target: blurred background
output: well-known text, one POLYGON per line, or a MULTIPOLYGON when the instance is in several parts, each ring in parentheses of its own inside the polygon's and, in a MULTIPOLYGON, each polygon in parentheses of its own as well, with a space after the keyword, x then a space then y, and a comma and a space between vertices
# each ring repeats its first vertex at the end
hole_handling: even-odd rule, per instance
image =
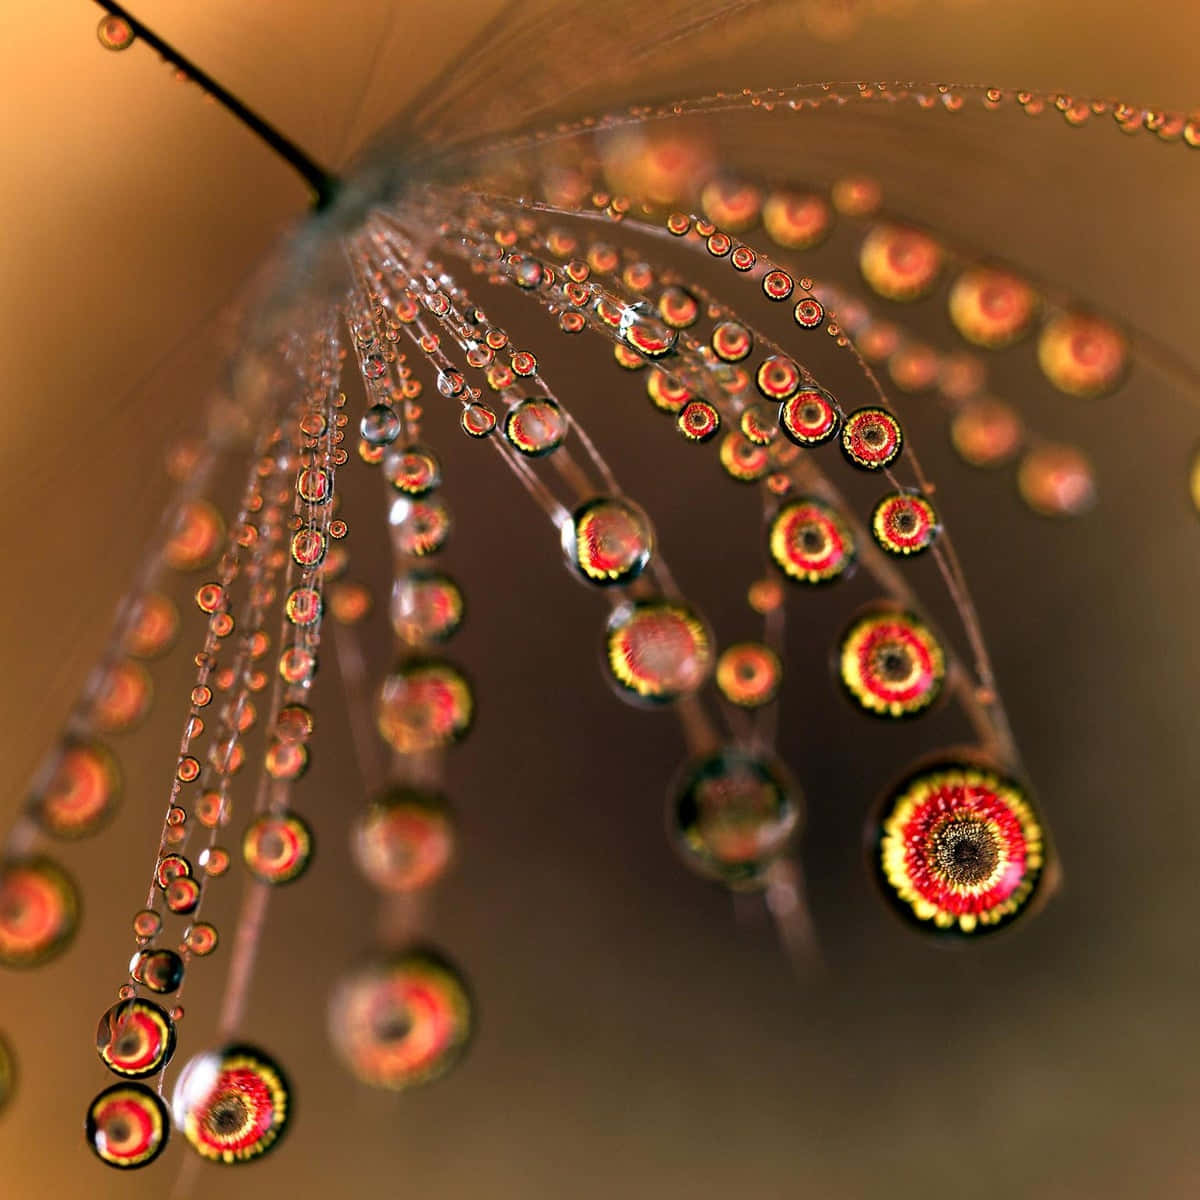
MULTIPOLYGON (((952 709, 901 727, 868 722, 847 708, 828 672, 828 648, 851 610, 874 594, 862 577, 835 593, 791 595, 780 751, 808 798, 801 853, 824 966, 795 977, 766 915, 689 875, 663 835, 664 794, 685 753, 672 717, 622 706, 599 674, 603 602, 568 578, 553 532, 493 456, 458 433, 456 415, 429 402, 428 438, 441 454, 456 526, 445 564, 467 593, 468 621, 451 650, 477 684, 477 727, 448 760, 448 787, 461 823, 460 857, 428 906, 427 931, 470 976, 481 1015, 471 1056, 447 1080, 396 1098, 355 1085, 327 1045, 325 1003, 334 978, 371 945, 374 898, 352 869, 344 830, 364 798, 332 662, 317 685, 314 765, 296 793, 320 846, 308 878, 273 898, 244 1032, 280 1058, 297 1088, 295 1125, 276 1154, 244 1169, 200 1168, 191 1194, 477 1197, 871 1197, 1184 1198, 1199 1192, 1195 1019, 1200 678, 1200 530, 1187 496, 1187 462, 1197 440, 1197 397, 1141 364, 1115 396, 1087 402, 1051 392, 1026 346, 995 362, 995 387, 1045 433, 1081 443, 1095 461, 1101 500, 1076 522, 1039 520, 1019 503, 1010 472, 978 473, 953 456, 936 403, 918 398, 903 410, 964 559, 1032 783, 1060 845, 1065 884, 1045 910, 1006 936, 953 950, 927 943, 886 912, 862 863, 862 822, 877 797, 913 758, 964 736, 952 709)), ((143 47, 112 55, 97 45, 95 5, 51 0, 0 11, 3 437, 0 456, 7 519, 0 607, 0 808, 8 820, 104 641, 114 607, 169 493, 163 454, 195 427, 220 374, 212 316, 305 212, 305 191, 287 168, 143 47)), ((747 168, 807 183, 865 171, 879 178, 889 207, 1023 266, 1193 356, 1200 158, 1187 148, 1119 134, 1108 117, 1075 131, 1053 116, 835 111, 730 123, 723 135, 747 168)), ((624 72, 589 27, 638 41, 655 5, 530 4, 573 24, 586 101, 598 111, 642 98, 824 79, 941 80, 1055 89, 1190 110, 1200 12, 1189 0, 1156 4, 1152 19, 1120 2, 812 2, 762 6, 624 72)), ((118 745, 127 786, 114 826, 60 854, 84 893, 85 923, 69 953, 42 969, 0 977, 0 1027, 17 1050, 20 1089, 0 1121, 5 1196, 167 1196, 186 1149, 177 1143, 143 1173, 106 1172, 83 1146, 83 1110, 107 1080, 91 1049, 94 1025, 123 979, 132 915, 151 867, 191 672, 184 649, 154 669, 159 702, 148 726, 118 745)), ((133 11, 323 162, 343 167, 458 55, 499 7, 493 3, 142 0, 133 11)), ((538 314, 501 298, 490 308, 524 341, 648 512, 682 587, 726 641, 754 635, 744 589, 761 570, 758 498, 723 478, 714 454, 684 444, 597 341, 560 338, 538 314)), ((385 532, 368 475, 353 458, 343 477, 355 576, 386 595, 385 532)), ((229 944, 191 970, 178 1062, 211 1038, 229 944)), ((547 47, 534 37, 487 72, 494 90, 537 88, 547 47)), ((855 240, 839 232, 811 269, 853 282, 855 240)), ((239 883, 231 872, 209 915, 229 930, 239 883)), ((366 634, 386 668, 387 619, 376 611, 366 634)), ((942 304, 911 317, 933 337, 948 330, 942 304)), ((463 127, 487 110, 486 88, 461 103, 463 127)), ((853 381, 828 345, 813 369, 853 381)), ((183 648, 200 642, 201 616, 184 608, 183 648)), ((184 602, 200 578, 177 581, 184 602)))

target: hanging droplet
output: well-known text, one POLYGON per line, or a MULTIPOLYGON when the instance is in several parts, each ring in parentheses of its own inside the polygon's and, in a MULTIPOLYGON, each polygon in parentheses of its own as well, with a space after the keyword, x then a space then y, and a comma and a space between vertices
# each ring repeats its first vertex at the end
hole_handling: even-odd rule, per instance
POLYGON ((944 652, 933 632, 913 614, 887 609, 872 608, 859 615, 842 635, 838 653, 838 675, 849 697, 866 711, 875 715, 897 718, 915 716, 929 708, 941 693, 946 669, 944 652))
POLYGON ((445 641, 455 633, 463 620, 465 604, 462 592, 449 576, 432 572, 410 571, 396 580, 392 592, 390 612, 393 630, 401 641, 414 647, 423 643, 445 641))
POLYGON ((230 864, 230 857, 228 851, 219 846, 212 846, 202 851, 198 860, 199 864, 208 876, 217 877, 225 874, 230 864))
POLYGON ((462 1059, 473 1030, 473 1006, 465 980, 457 968, 439 954, 422 948, 409 950, 386 959, 370 962, 347 975, 338 985, 331 999, 329 1021, 331 1041, 348 1068, 359 1080, 371 1086, 399 1090, 428 1083, 446 1074, 462 1059))
POLYGON ((1018 489, 1023 500, 1033 511, 1045 516, 1065 517, 1081 515, 1092 507, 1097 497, 1094 473, 1090 463, 1082 451, 1070 445, 1041 444, 1029 451, 1021 461, 1017 477, 1018 489))
POLYGON ((294 812, 265 813, 255 818, 246 829, 242 843, 243 858, 249 872, 259 881, 271 885, 285 884, 299 879, 309 867, 313 850, 313 839, 308 825, 294 812))
POLYGON ((130 977, 137 983, 158 994, 168 994, 176 990, 183 980, 184 966, 181 957, 172 950, 161 948, 141 950, 135 953, 130 964, 130 977))
POLYGON ((978 467, 996 467, 1010 460, 1018 451, 1024 438, 1024 430, 1019 416, 1011 406, 998 400, 980 399, 965 404, 952 419, 950 430, 952 444, 961 458, 970 465, 978 467))
POLYGON ((42 828, 54 837, 75 838, 91 835, 104 826, 114 813, 119 802, 121 781, 116 759, 101 743, 93 741, 71 741, 62 747, 59 761, 43 795, 34 801, 33 807, 42 828))
POLYGON ((768 400, 778 402, 786 401, 797 393, 802 383, 802 376, 799 368, 793 360, 784 355, 772 355, 763 360, 755 375, 755 383, 760 393, 768 400))
POLYGON ((676 426, 680 433, 689 441, 701 443, 711 440, 719 431, 721 422, 719 413, 715 407, 705 401, 693 400, 685 404, 679 412, 676 421, 676 426))
POLYGON ((441 482, 441 467, 433 451, 418 445, 412 445, 399 452, 388 457, 385 464, 385 475, 389 482, 398 492, 415 497, 423 496, 437 488, 441 482))
POLYGON ((437 497, 411 500, 401 495, 393 504, 389 514, 394 544, 400 553, 416 557, 427 557, 440 551, 449 537, 452 527, 452 521, 448 507, 437 497))
POLYGON ((806 297, 797 302, 793 310, 793 317, 796 324, 802 329, 819 329, 825 318, 825 310, 819 301, 813 297, 806 297))
POLYGON ((768 534, 768 547, 773 561, 792 580, 813 584, 830 582, 846 574, 855 561, 856 549, 851 530, 837 511, 817 498, 806 497, 792 501, 781 507, 771 523, 768 534))
POLYGON ((180 513, 175 530, 164 550, 165 562, 175 570, 184 571, 198 570, 212 563, 219 552, 224 535, 224 521, 217 509, 205 500, 194 500, 184 506, 180 513))
POLYGON ((400 414, 389 404, 377 404, 368 408, 360 421, 360 434, 363 440, 368 446, 378 448, 392 444, 400 435, 402 428, 400 414))
POLYGON ((862 275, 870 287, 884 298, 897 301, 911 301, 926 295, 936 283, 942 264, 942 249, 931 237, 919 231, 881 224, 872 229, 863 242, 859 259, 862 275))
POLYGON ((371 885, 384 892, 406 894, 429 887, 444 874, 454 851, 454 830, 446 802, 442 794, 398 785, 374 800, 352 830, 351 847, 356 864, 371 885))
POLYGON ((156 1159, 165 1147, 169 1136, 170 1124, 166 1104, 145 1085, 137 1083, 118 1083, 102 1091, 89 1105, 85 1126, 86 1140, 93 1153, 107 1165, 120 1169, 134 1169, 145 1166, 156 1159))
POLYGON ((568 430, 568 422, 566 414, 556 402, 546 397, 537 397, 521 400, 509 410, 505 420, 504 433, 508 442, 521 453, 529 457, 540 457, 550 453, 563 444, 568 430))
POLYGON ((120 1000, 107 1010, 100 1019, 96 1039, 97 1050, 103 1064, 116 1074, 131 1079, 142 1079, 157 1072, 168 1064, 175 1050, 176 1036, 173 1021, 166 1011, 148 999, 120 1000))
POLYGON ((872 536, 881 549, 891 554, 904 557, 921 554, 932 545, 940 529, 936 511, 926 498, 915 492, 899 492, 886 495, 875 505, 871 520, 872 536))
POLYGON ((691 391, 672 376, 661 370, 652 370, 647 374, 646 383, 647 393, 656 410, 677 415, 692 397, 691 391))
POLYGON ((760 886, 767 866, 785 852, 801 821, 800 796, 778 762, 736 747, 725 747, 716 753, 687 766, 668 805, 668 823, 685 863, 700 874, 737 888, 760 886))
POLYGON ((180 876, 169 883, 164 892, 165 902, 170 911, 176 914, 188 914, 195 910, 200 898, 200 886, 197 880, 190 876, 180 876))
POLYGON ((1038 361, 1045 376, 1058 390, 1073 396, 1098 397, 1115 389, 1124 379, 1130 361, 1128 344, 1124 335, 1103 319, 1084 313, 1061 313, 1046 323, 1038 339, 1037 350, 1038 361))
POLYGON ((865 470, 879 470, 891 464, 901 453, 903 442, 903 434, 899 423, 893 415, 884 409, 864 406, 848 415, 842 428, 840 443, 845 457, 851 464, 865 470))
POLYGON ((742 642, 730 645, 720 654, 716 669, 716 684, 727 701, 744 708, 758 708, 770 703, 777 697, 782 677, 782 664, 773 650, 760 642, 742 642))
POLYGON ((495 430, 497 423, 496 413, 489 406, 481 402, 472 402, 464 408, 460 420, 461 426, 468 435, 475 438, 487 437, 495 430))
POLYGON ((697 690, 705 681, 712 667, 712 638, 706 625, 698 615, 683 604, 664 600, 648 600, 620 606, 609 619, 606 635, 606 660, 610 676, 626 698, 653 703, 668 703, 697 690))
POLYGON ((473 717, 474 701, 470 686, 458 668, 443 660, 413 659, 398 666, 384 681, 377 709, 377 724, 382 738, 399 753, 417 753, 446 745, 465 736, 473 717))
POLYGON ((176 1122, 191 1148, 204 1158, 214 1162, 230 1165, 253 1161, 272 1149, 286 1130, 290 1116, 292 1090, 280 1067, 259 1048, 239 1043, 201 1053, 189 1061, 180 1073, 172 1098, 172 1107, 176 1122))
POLYGON ((762 215, 764 229, 776 244, 788 249, 797 250, 811 249, 825 239, 832 225, 832 215, 825 199, 813 192, 775 191, 767 198, 762 215))
POLYGON ((100 43, 104 48, 113 51, 121 51, 127 49, 134 44, 136 37, 134 30, 128 21, 121 17, 113 15, 106 15, 100 19, 97 29, 97 36, 100 43))
POLYGON ((184 944, 192 954, 203 957, 212 953, 218 945, 219 937, 216 927, 207 922, 197 922, 188 927, 184 937, 184 944))
POLYGON ((162 919, 159 913, 151 909, 138 910, 133 919, 133 929, 136 937, 143 940, 148 940, 156 936, 162 928, 162 919))
POLYGON ((837 434, 839 426, 839 417, 833 398, 822 390, 810 387, 802 389, 781 404, 779 411, 779 425, 790 440, 799 446, 810 447, 827 442, 837 434))
POLYGON ((79 912, 78 892, 71 878, 56 864, 45 857, 6 860, 0 867, 0 965, 11 967, 30 967, 48 961, 66 948, 76 932, 79 912))
POLYGON ((1005 270, 987 266, 974 266, 963 272, 956 280, 949 293, 948 304, 951 321, 963 338, 975 345, 991 349, 999 349, 1013 344, 1028 332, 1038 308, 1038 295, 1028 283, 1005 270))
POLYGON ((740 433, 735 431, 727 434, 721 444, 719 455, 722 466, 730 477, 741 482, 754 482, 760 480, 771 470, 771 458, 769 450, 764 446, 751 441, 740 433))
POLYGON ((873 857, 885 895, 901 915, 931 933, 974 935, 994 930, 1010 924, 1029 908, 1042 878, 1045 856, 1044 836, 1038 817, 1021 785, 990 768, 961 761, 947 761, 918 769, 892 791, 872 832, 873 857))
POLYGON ((724 321, 715 327, 711 336, 711 345, 718 358, 725 362, 740 362, 749 356, 753 349, 753 337, 747 328, 736 322, 724 321))
POLYGON ((649 561, 653 547, 653 535, 649 519, 643 511, 627 500, 610 497, 598 497, 585 503, 575 510, 570 521, 562 526, 562 543, 568 562, 589 582, 603 586, 627 584, 639 576, 649 561))
POLYGON ((162 593, 152 592, 142 596, 137 605, 135 614, 125 637, 124 647, 127 653, 136 658, 151 659, 163 654, 171 645, 178 629, 179 615, 174 603, 162 593))

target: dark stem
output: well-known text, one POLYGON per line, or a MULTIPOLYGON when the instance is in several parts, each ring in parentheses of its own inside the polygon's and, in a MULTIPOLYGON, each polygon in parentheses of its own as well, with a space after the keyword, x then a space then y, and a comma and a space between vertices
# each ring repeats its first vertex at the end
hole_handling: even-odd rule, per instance
POLYGON ((136 36, 152 48, 166 61, 176 67, 227 110, 297 171, 314 192, 314 207, 318 212, 327 207, 335 197, 339 182, 337 177, 324 169, 288 139, 142 23, 114 0, 94 0, 99 6, 128 24, 136 36))

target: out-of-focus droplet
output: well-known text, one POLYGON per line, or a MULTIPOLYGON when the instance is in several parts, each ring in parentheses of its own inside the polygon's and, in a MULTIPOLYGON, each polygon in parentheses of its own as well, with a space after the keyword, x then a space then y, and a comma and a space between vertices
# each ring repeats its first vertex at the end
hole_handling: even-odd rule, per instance
POLYGON ((243 859, 249 872, 261 882, 273 885, 281 885, 299 879, 309 867, 312 858, 313 842, 310 828, 297 813, 284 811, 265 813, 255 818, 246 829, 242 843, 243 859))
POLYGON ((454 850, 454 831, 446 801, 440 793, 408 787, 395 787, 374 800, 352 829, 351 847, 355 861, 364 876, 375 888, 389 893, 406 894, 426 888, 438 880, 446 870, 454 850))
POLYGON ((29 967, 48 961, 66 948, 76 932, 79 912, 78 892, 71 878, 56 864, 43 856, 10 860, 0 865, 0 965, 11 967, 29 967))
POLYGON ((768 865, 782 855, 798 829, 801 815, 799 794, 779 764, 773 760, 735 747, 725 747, 712 755, 687 765, 668 804, 668 825, 684 861, 697 873, 737 888, 760 886, 768 865))
POLYGON ((359 1080, 370 1085, 397 1091, 424 1084, 443 1076, 458 1063, 466 1049, 473 1030, 473 1004, 465 981, 458 969, 440 955, 424 948, 409 950, 386 959, 372 961, 347 975, 338 985, 330 1002, 329 1027, 332 1042, 348 1068, 359 1080))
POLYGON ((647 600, 621 606, 615 611, 608 624, 606 636, 606 661, 610 676, 624 697, 650 703, 668 703, 698 689, 705 681, 712 667, 713 654, 711 634, 702 619, 691 609, 680 603, 663 600, 647 600))
POLYGON ((1062 444, 1041 444, 1030 450, 1021 461, 1017 475, 1018 491, 1025 502, 1033 511, 1046 516, 1067 517, 1081 515, 1094 505, 1097 495, 1094 473, 1090 463, 1082 451, 1073 446, 1062 444))
POLYGON ((458 669, 446 661, 421 658, 402 663, 387 676, 381 689, 377 711, 377 724, 382 738, 399 753, 417 753, 447 745, 464 737, 474 716, 474 698, 467 680, 458 669))

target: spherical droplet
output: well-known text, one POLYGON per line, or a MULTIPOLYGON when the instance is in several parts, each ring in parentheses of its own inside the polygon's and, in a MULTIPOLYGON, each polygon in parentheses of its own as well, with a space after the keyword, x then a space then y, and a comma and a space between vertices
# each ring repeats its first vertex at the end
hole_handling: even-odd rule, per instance
POLYGON ((152 1090, 142 1083, 116 1083, 98 1094, 88 1107, 85 1127, 85 1136, 90 1149, 105 1164, 120 1169, 134 1169, 147 1165, 160 1155, 168 1140, 170 1123, 166 1105, 152 1090))
POLYGON ((393 587, 390 610, 392 626, 398 638, 406 644, 416 646, 422 643, 445 641, 455 633, 463 620, 465 603, 461 590, 449 576, 432 572, 410 571, 396 579, 393 587))
POLYGON ((133 919, 133 930, 139 939, 150 939, 156 936, 162 928, 162 919, 159 913, 151 909, 138 910, 133 919))
POLYGON ((1036 813, 1021 785, 986 766, 947 760, 915 771, 889 794, 873 834, 873 860, 886 896, 902 915, 930 933, 969 935, 984 933, 1010 924, 1027 909, 1038 888, 1045 859, 1044 835, 1036 813))
POLYGON ((774 302, 786 301, 792 294, 795 286, 793 278, 786 272, 779 269, 772 269, 765 274, 762 281, 762 289, 766 298, 774 302))
POLYGON ((851 464, 865 470, 879 470, 891 464, 900 454, 904 442, 900 424, 890 412, 877 407, 863 407, 848 415, 842 428, 840 443, 844 455, 851 464))
POLYGON ((872 229, 863 242, 859 259, 862 275, 871 288, 886 299, 901 301, 915 300, 928 293, 935 284, 942 265, 942 248, 929 236, 915 230, 881 224, 872 229))
POLYGON ((772 355, 763 360, 755 375, 755 382, 759 391, 767 400, 781 402, 785 401, 797 393, 802 383, 802 376, 799 368, 793 360, 784 355, 772 355))
POLYGON ((360 422, 360 434, 364 442, 371 447, 384 447, 394 442, 401 433, 402 425, 400 416, 396 409, 387 404, 377 404, 368 408, 360 422))
POLYGON ((165 561, 174 569, 182 571, 197 570, 212 563, 219 552, 225 529, 223 518, 213 505, 203 500, 192 500, 181 509, 174 532, 164 550, 165 561))
POLYGON ((78 926, 79 904, 77 889, 70 877, 58 866, 47 858, 11 859, 0 866, 0 965, 11 967, 34 966, 49 960, 65 949, 73 937, 78 926))
POLYGON ((874 541, 885 551, 896 556, 910 556, 922 553, 931 546, 940 529, 936 511, 925 497, 913 492, 900 492, 886 495, 875 505, 871 520, 871 530, 874 541))
POLYGON ((454 830, 445 799, 442 794, 398 785, 374 800, 352 829, 351 850, 360 871, 375 888, 390 893, 405 894, 427 888, 443 875, 454 851, 454 830))
POLYGON ((837 434, 839 426, 839 416, 832 397, 822 390, 810 387, 802 389, 781 404, 779 411, 779 425, 790 440, 799 446, 810 447, 827 442, 837 434))
POLYGON ((730 702, 743 708, 757 708, 770 703, 778 694, 782 676, 782 665, 777 655, 766 645, 756 642, 742 642, 730 645, 720 654, 716 669, 716 683, 723 696, 730 702))
POLYGON ((294 812, 265 813, 255 818, 246 829, 242 843, 243 858, 248 870, 260 882, 276 885, 292 882, 303 875, 311 862, 313 843, 311 832, 307 824, 294 812))
POLYGON ((793 317, 796 324, 802 329, 818 329, 825 320, 825 310, 821 303, 814 297, 806 297, 798 301, 793 310, 793 317))
POLYGON ((965 404, 952 419, 950 430, 952 444, 961 458, 970 465, 978 467, 995 467, 1009 461, 1020 447, 1024 434, 1020 417, 1010 405, 998 400, 980 399, 965 404))
POLYGON ((728 747, 687 766, 668 806, 668 825, 685 862, 696 872, 734 887, 760 885, 766 868, 785 851, 800 822, 800 797, 780 765, 772 759, 735 747, 728 747))
POLYGON ((763 207, 763 225, 768 235, 777 245, 794 250, 810 249, 826 237, 832 225, 832 215, 826 199, 814 193, 779 190, 771 193, 763 207))
POLYGON ((100 1020, 96 1038, 97 1050, 101 1060, 108 1069, 124 1078, 139 1079, 152 1075, 168 1064, 175 1050, 176 1036, 173 1021, 165 1010, 149 1000, 135 998, 119 1001, 107 1010, 100 1020))
POLYGON ((563 443, 567 435, 568 423, 566 412, 554 401, 543 396, 520 401, 510 409, 505 419, 504 434, 509 443, 522 454, 531 457, 538 457, 549 454, 563 443))
POLYGON ((469 728, 474 713, 474 700, 470 685, 458 669, 444 660, 412 659, 396 667, 384 681, 377 709, 377 722, 380 734, 391 747, 401 753, 417 753, 446 745, 463 737, 469 728))
POLYGON ((718 358, 725 362, 739 362, 748 357, 753 349, 753 338, 748 329, 739 323, 725 320, 714 328, 711 338, 711 345, 718 358))
POLYGON ((198 860, 199 864, 208 876, 217 877, 225 874, 230 864, 230 857, 228 851, 219 846, 212 846, 202 851, 198 860))
POLYGON ((627 500, 610 497, 600 497, 589 500, 574 511, 571 521, 562 526, 562 543, 568 562, 589 582, 603 586, 627 584, 639 576, 648 562, 653 548, 653 534, 647 515, 627 500))
POLYGON ((452 527, 452 519, 448 507, 438 498, 428 498, 412 500, 405 497, 398 497, 391 511, 393 539, 396 547, 401 553, 417 557, 427 557, 440 551, 449 537, 452 527))
POLYGON ((192 954, 203 957, 212 953, 218 945, 219 937, 216 927, 206 922, 197 922, 188 927, 183 942, 192 954))
POLYGON ((667 703, 697 690, 705 681, 712 667, 713 652, 711 635, 705 623, 694 611, 682 604, 664 600, 648 600, 620 606, 609 620, 606 636, 606 663, 611 677, 625 697, 650 703, 667 703))
POLYGON ((184 967, 181 957, 172 950, 161 948, 139 950, 133 957, 130 964, 130 978, 156 994, 168 994, 178 988, 183 979, 184 967))
POLYGON ((179 618, 178 610, 168 597, 158 592, 151 592, 143 596, 138 603, 134 617, 125 637, 125 649, 132 657, 147 659, 158 657, 168 649, 173 641, 178 628, 179 618))
POLYGON ((181 876, 172 880, 164 890, 165 902, 170 911, 177 914, 188 914, 195 910, 200 898, 200 886, 197 880, 190 876, 181 876))
POLYGON ((60 758, 43 795, 35 800, 34 807, 40 824, 47 833, 60 838, 76 838, 90 835, 101 829, 115 811, 120 797, 120 774, 115 757, 101 743, 93 741, 71 741, 62 746, 60 758))
POLYGON ((277 1064, 261 1050, 250 1045, 236 1044, 201 1053, 188 1062, 180 1074, 171 1100, 176 1123, 191 1147, 206 1160, 229 1165, 253 1161, 274 1147, 288 1126, 291 1104, 290 1085, 277 1064))
POLYGON ((1095 478, 1090 462, 1080 450, 1072 446, 1056 444, 1041 444, 1028 452, 1020 463, 1017 476, 1018 489, 1022 498, 1031 509, 1041 515, 1060 517, 1077 516, 1091 508, 1096 500, 1095 478))
POLYGON ((838 675, 850 698, 866 711, 876 715, 896 718, 914 716, 926 710, 940 696, 945 676, 945 657, 940 644, 930 629, 912 614, 886 609, 873 609, 859 615, 842 635, 837 660, 838 675))
POLYGON ((761 479, 769 472, 771 465, 770 451, 764 446, 753 442, 741 433, 734 431, 727 434, 722 441, 719 454, 722 466, 730 477, 741 482, 754 482, 761 479))
POLYGON ((440 465, 433 451, 423 446, 413 445, 388 457, 385 463, 385 476, 394 488, 403 494, 416 497, 425 495, 439 486, 442 478, 440 465))
POLYGON ((136 36, 132 27, 126 19, 113 15, 106 15, 101 18, 97 27, 97 38, 103 47, 111 51, 121 51, 127 49, 135 43, 136 36))
POLYGON ((684 405, 677 416, 676 425, 680 433, 689 441, 701 443, 711 440, 720 429, 720 416, 716 408, 705 401, 693 400, 684 405))
POLYGON ((192 867, 190 861, 181 854, 168 854, 160 857, 155 870, 155 881, 158 887, 165 890, 174 879, 181 877, 186 877, 192 875, 192 867))
POLYGON ((1129 366, 1129 347, 1124 335, 1106 321, 1087 313, 1061 313, 1046 323, 1038 339, 1037 354, 1042 371, 1053 386, 1066 394, 1083 397, 1096 397, 1114 390, 1123 380, 1129 366))
POLYGON ((330 1038, 348 1068, 360 1081, 372 1086, 400 1090, 431 1082, 447 1073, 463 1057, 473 1030, 473 1005, 465 980, 457 968, 441 956, 427 949, 412 949, 384 959, 372 961, 347 975, 339 984, 330 1003, 330 1038))
POLYGON ((460 418, 461 427, 470 436, 476 438, 482 438, 491 434, 496 429, 497 421, 495 412, 487 405, 481 402, 472 402, 465 407, 460 418))
POLYGON ((124 659, 112 664, 104 674, 94 699, 92 718, 98 731, 110 734, 126 732, 138 725, 149 712, 153 696, 152 679, 143 665, 131 659, 124 659))
POLYGON ((768 547, 773 561, 790 578, 796 581, 815 584, 833 581, 846 573, 855 561, 856 548, 850 528, 834 508, 815 498, 807 497, 797 499, 781 507, 771 523, 768 532, 768 547))
POLYGON ((972 344, 991 349, 1003 348, 1016 342, 1029 330, 1038 307, 1038 295, 1028 283, 1003 269, 986 266, 974 266, 965 271, 958 277, 950 291, 948 301, 950 318, 958 332, 972 344))
POLYGON ((646 376, 646 388, 648 396, 656 409, 671 414, 678 414, 692 397, 691 391, 672 376, 661 370, 651 370, 646 376))

